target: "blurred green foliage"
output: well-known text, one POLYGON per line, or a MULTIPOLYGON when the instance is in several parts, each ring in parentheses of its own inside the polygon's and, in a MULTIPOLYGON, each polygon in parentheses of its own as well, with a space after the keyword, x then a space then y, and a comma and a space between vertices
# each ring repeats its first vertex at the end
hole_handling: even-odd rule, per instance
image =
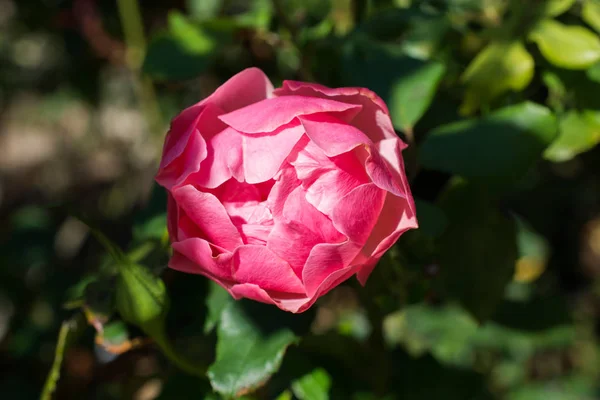
POLYGON ((154 1, 110 0, 0 1, 0 399, 52 398, 145 399, 386 399, 590 399, 600 397, 600 19, 599 0, 218 0, 154 1), (290 315, 270 306, 231 299, 222 289, 202 278, 165 269, 169 255, 164 192, 152 182, 168 120, 184 107, 199 101, 230 76, 249 66, 260 66, 277 86, 285 79, 313 81, 330 86, 365 86, 386 100, 397 132, 411 145, 404 153, 421 228, 406 235, 385 255, 364 289, 352 280, 333 291, 302 315, 290 315))

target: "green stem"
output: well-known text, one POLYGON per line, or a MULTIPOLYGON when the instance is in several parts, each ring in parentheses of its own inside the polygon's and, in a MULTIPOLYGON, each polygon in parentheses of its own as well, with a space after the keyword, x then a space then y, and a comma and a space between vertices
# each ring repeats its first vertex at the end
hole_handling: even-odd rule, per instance
POLYGON ((174 364, 179 368, 188 374, 204 378, 206 377, 206 373, 207 367, 202 365, 197 365, 194 363, 183 357, 174 349, 163 328, 158 328, 156 329, 151 329, 146 332, 155 342, 159 347, 164 355, 174 364))
POLYGON ((73 342, 74 338, 73 336, 76 336, 87 326, 83 323, 81 315, 76 315, 78 316, 62 322, 57 341, 54 360, 44 385, 42 392, 40 396, 40 400, 51 400, 59 379, 65 352, 69 344, 73 342))
POLYGON ((126 62, 128 67, 136 75, 136 85, 140 102, 147 119, 152 132, 159 133, 162 128, 162 120, 155 90, 152 80, 148 77, 143 75, 141 71, 147 47, 142 20, 141 11, 137 0, 117 0, 121 23, 126 45, 126 62))

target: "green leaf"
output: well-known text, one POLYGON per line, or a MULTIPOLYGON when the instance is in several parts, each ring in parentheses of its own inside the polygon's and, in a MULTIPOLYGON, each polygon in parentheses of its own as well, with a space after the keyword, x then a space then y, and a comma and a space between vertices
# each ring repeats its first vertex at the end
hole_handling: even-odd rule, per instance
POLYGON ((591 80, 600 83, 600 62, 598 62, 591 67, 586 71, 587 77, 591 80))
POLYGON ((208 313, 204 325, 204 333, 207 334, 212 331, 219 321, 223 310, 228 305, 234 300, 229 293, 223 288, 217 284, 211 281, 210 284, 209 293, 206 299, 206 305, 208 309, 208 313))
POLYGON ((554 20, 546 19, 537 24, 529 35, 529 39, 537 44, 542 55, 551 63, 559 67, 569 69, 587 69, 595 63, 600 60, 600 38, 593 32, 581 26, 568 26, 554 20))
POLYGON ((436 307, 424 304, 415 304, 389 315, 384 319, 383 328, 384 337, 388 346, 395 346, 401 343, 410 354, 416 357, 420 356, 426 352, 430 352, 439 362, 452 365, 465 366, 471 365, 474 355, 470 343, 478 328, 478 324, 466 311, 455 305, 448 305, 441 307, 436 307))
POLYGON ((190 13, 191 17, 197 20, 206 20, 215 17, 219 11, 222 6, 223 0, 186 0, 187 6, 190 13))
POLYGON ((443 194, 440 203, 449 220, 449 225, 438 241, 439 259, 442 283, 447 294, 456 299, 479 320, 483 320, 491 316, 503 297, 505 286, 512 278, 517 256, 516 227, 513 219, 500 213, 496 208, 488 195, 483 189, 465 181, 457 181, 443 194))
POLYGON ((555 137, 557 128, 555 118, 549 109, 534 103, 526 102, 498 110, 480 119, 471 119, 444 125, 430 132, 420 147, 420 158, 422 165, 428 168, 473 178, 518 178, 524 175, 555 137))
POLYGON ((296 380, 292 384, 292 389, 295 396, 300 400, 329 400, 329 395, 328 393, 331 386, 331 379, 328 373, 323 368, 318 368, 296 380))
POLYGON ((408 57, 402 54, 402 49, 396 46, 386 46, 361 38, 348 45, 345 50, 343 68, 345 83, 349 85, 367 87, 381 96, 388 106, 395 127, 402 130, 411 129, 414 125, 423 115, 429 106, 436 91, 438 85, 445 71, 445 67, 437 62, 427 62, 408 57))
POLYGON ((529 85, 534 75, 534 60, 520 41, 513 42, 492 42, 479 52, 469 65, 461 78, 467 88, 461 110, 464 114, 471 114, 481 106, 485 105, 500 95, 508 91, 520 91, 529 85))
POLYGON ((419 230, 433 237, 436 237, 442 234, 446 227, 448 222, 446 217, 441 209, 432 203, 423 200, 415 199, 415 203, 417 211, 417 218, 419 222, 419 230))
POLYGON ((545 0, 542 4, 542 11, 544 15, 548 16, 552 16, 552 17, 560 15, 569 10, 574 4, 577 0, 545 0))
POLYGON ((204 71, 211 61, 211 55, 216 46, 215 40, 206 33, 201 27, 190 22, 185 16, 178 12, 171 12, 168 19, 169 25, 169 30, 154 37, 150 43, 143 66, 143 70, 157 80, 182 80, 194 78, 204 71))
POLYGON ((244 312, 239 302, 229 304, 223 311, 217 332, 218 338, 215 361, 208 370, 208 376, 214 390, 229 398, 243 395, 252 391, 265 384, 272 374, 277 371, 282 361, 287 347, 297 339, 289 329, 281 329, 271 333, 263 333, 244 312))
POLYGON ((577 155, 594 147, 600 142, 600 112, 593 110, 584 110, 580 112, 573 110, 567 113, 560 121, 560 132, 558 137, 544 153, 544 157, 552 161, 558 162, 570 160, 577 155))
POLYGON ((121 321, 117 320, 109 323, 105 325, 102 334, 102 338, 105 343, 109 345, 117 346, 123 344, 129 340, 129 332, 126 324, 121 321))
POLYGON ((164 318, 168 310, 168 298, 163 281, 141 265, 133 264, 125 264, 119 266, 119 273, 116 290, 116 306, 121 316, 125 321, 138 326, 144 331, 153 333, 158 328, 162 328, 164 318))
POLYGON ((166 231, 167 221, 166 213, 162 213, 164 214, 157 215, 139 224, 134 225, 133 230, 133 235, 136 241, 141 241, 153 239, 158 240, 162 239, 165 235, 166 231))
POLYGON ((596 0, 587 0, 583 3, 582 12, 582 17, 585 22, 598 32, 600 32, 600 3, 596 0))
POLYGON ((445 68, 442 64, 435 62, 430 62, 422 65, 404 76, 393 83, 390 104, 389 102, 391 116, 395 126, 405 130, 411 129, 422 116, 430 105, 439 83, 444 75, 445 68))

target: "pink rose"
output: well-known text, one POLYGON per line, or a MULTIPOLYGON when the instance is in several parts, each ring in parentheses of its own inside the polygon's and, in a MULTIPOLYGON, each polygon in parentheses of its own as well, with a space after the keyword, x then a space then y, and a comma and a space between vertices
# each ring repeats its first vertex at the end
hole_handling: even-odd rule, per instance
POLYGON ((304 312, 321 296, 355 274, 363 285, 379 259, 396 241, 403 232, 417 227, 414 202, 406 179, 401 152, 405 146, 394 132, 386 105, 376 94, 364 88, 345 88, 333 89, 320 85, 286 80, 281 88, 275 89, 261 70, 252 67, 237 74, 201 102, 186 109, 173 120, 165 142, 157 182, 168 190, 168 228, 174 251, 169 266, 180 271, 204 275, 224 287, 236 299, 244 297, 276 305, 285 311, 304 312))

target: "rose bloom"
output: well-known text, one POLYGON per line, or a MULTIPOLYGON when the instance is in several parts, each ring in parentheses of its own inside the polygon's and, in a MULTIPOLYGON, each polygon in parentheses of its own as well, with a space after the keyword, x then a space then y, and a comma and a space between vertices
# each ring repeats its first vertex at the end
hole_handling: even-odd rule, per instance
POLYGON ((386 105, 375 93, 363 88, 333 88, 302 82, 286 81, 276 90, 261 70, 251 67, 234 76, 206 99, 186 109, 173 120, 165 141, 161 163, 156 181, 168 190, 168 228, 174 253, 168 265, 176 270, 205 276, 221 285, 236 299, 247 298, 275 305, 290 312, 304 312, 321 296, 354 274, 363 285, 381 256, 394 244, 402 233, 417 226, 414 202, 406 179, 401 151, 406 146, 394 132, 386 105))

